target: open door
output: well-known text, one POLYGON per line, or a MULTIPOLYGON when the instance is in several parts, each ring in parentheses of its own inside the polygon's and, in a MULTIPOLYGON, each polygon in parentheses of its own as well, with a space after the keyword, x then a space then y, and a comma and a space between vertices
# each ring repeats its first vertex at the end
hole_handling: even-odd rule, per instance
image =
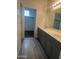
POLYGON ((25 8, 24 13, 25 25, 25 37, 34 37, 35 24, 36 20, 36 10, 31 8, 25 8))

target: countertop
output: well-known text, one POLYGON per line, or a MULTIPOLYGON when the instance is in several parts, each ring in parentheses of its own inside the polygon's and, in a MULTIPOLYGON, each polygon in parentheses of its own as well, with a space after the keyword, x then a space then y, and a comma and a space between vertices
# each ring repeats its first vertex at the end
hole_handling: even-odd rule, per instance
POLYGON ((61 42, 61 31, 58 30, 53 28, 44 28, 38 27, 47 33, 58 41, 61 42))

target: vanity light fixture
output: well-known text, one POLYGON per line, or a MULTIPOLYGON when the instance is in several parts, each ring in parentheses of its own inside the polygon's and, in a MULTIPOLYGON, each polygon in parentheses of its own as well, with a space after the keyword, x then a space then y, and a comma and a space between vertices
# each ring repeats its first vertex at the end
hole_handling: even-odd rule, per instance
POLYGON ((50 6, 51 9, 52 7, 54 11, 55 10, 61 7, 61 2, 59 1, 50 6))
POLYGON ((53 8, 59 6, 61 4, 60 1, 57 1, 57 2, 50 6, 50 8, 53 7, 53 8))
POLYGON ((56 3, 51 6, 54 7, 55 7, 61 4, 59 0, 57 3, 56 1, 56 3))

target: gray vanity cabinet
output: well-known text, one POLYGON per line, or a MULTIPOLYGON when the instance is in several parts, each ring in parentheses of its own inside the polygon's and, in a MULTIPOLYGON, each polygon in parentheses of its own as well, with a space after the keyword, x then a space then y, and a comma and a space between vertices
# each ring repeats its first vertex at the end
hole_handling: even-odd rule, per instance
POLYGON ((38 29, 38 40, 40 43, 44 51, 48 58, 49 59, 59 59, 59 56, 61 48, 61 43, 54 38, 52 37, 48 34, 39 28, 38 29))
POLYGON ((43 31, 40 31, 40 29, 38 29, 38 40, 41 44, 43 48, 46 47, 47 43, 46 42, 46 38, 44 37, 46 37, 43 31))

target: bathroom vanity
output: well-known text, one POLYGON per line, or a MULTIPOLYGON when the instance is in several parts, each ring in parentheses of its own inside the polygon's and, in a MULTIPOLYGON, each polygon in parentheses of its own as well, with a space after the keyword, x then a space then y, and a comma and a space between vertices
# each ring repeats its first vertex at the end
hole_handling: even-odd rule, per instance
POLYGON ((53 29, 44 29, 39 27, 38 30, 38 40, 40 43, 45 53, 48 58, 49 59, 59 59, 59 56, 61 48, 61 43, 60 36, 61 38, 60 33, 53 29))

